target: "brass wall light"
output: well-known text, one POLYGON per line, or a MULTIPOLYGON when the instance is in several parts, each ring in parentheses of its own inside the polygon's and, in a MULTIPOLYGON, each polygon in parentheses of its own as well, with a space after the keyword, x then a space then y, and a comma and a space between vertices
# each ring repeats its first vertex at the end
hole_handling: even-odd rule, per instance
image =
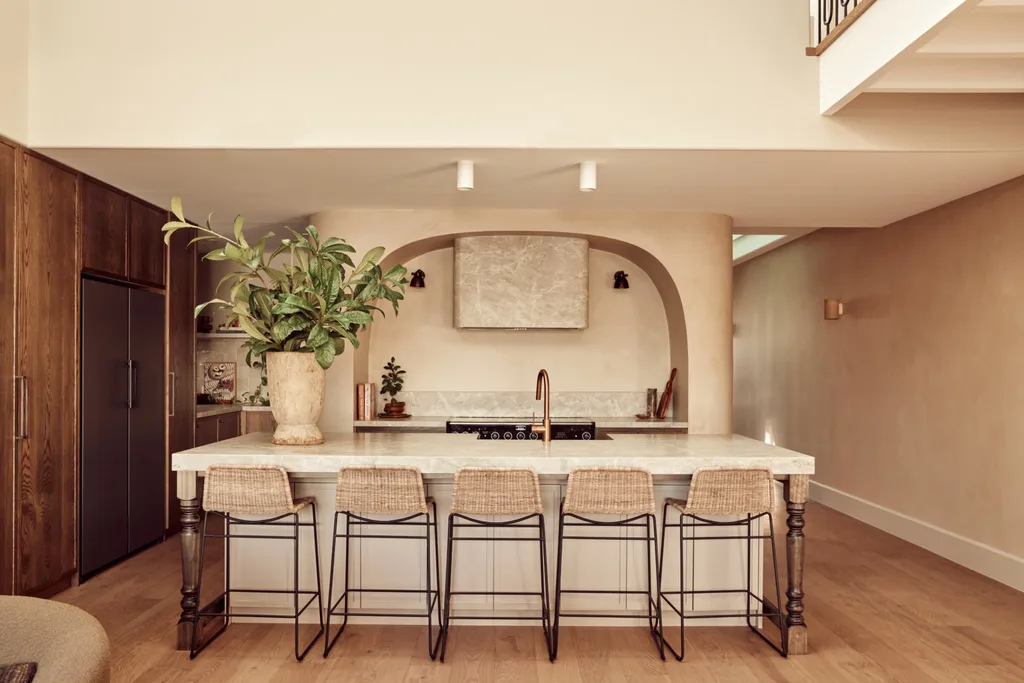
POLYGON ((614 273, 614 282, 613 289, 629 289, 628 274, 621 270, 614 273))
POLYGON ((832 299, 824 299, 824 320, 837 320, 844 316, 844 304, 840 301, 832 299))
POLYGON ((411 273, 411 280, 409 286, 413 288, 425 288, 425 283, 424 279, 425 277, 425 272, 421 268, 411 273))

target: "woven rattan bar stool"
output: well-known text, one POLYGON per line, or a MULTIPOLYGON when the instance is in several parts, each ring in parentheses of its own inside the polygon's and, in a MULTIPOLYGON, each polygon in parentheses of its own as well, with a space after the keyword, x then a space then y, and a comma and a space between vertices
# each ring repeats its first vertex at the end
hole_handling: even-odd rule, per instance
POLYGON ((225 590, 207 606, 217 605, 223 599, 223 610, 200 609, 193 630, 190 658, 194 657, 225 631, 231 616, 264 619, 294 619, 294 645, 296 660, 301 661, 324 631, 321 591, 319 548, 315 502, 313 498, 293 498, 287 471, 280 466, 253 465, 249 466, 211 466, 206 472, 203 506, 207 512, 201 537, 197 600, 201 590, 206 538, 226 538, 229 546, 225 552, 225 590), (263 589, 231 589, 230 540, 261 539, 291 540, 294 544, 294 585, 291 590, 263 589), (230 608, 231 593, 293 594, 293 613, 285 615, 258 613, 233 613, 230 608), (317 590, 299 590, 299 532, 301 527, 312 527, 317 590), (299 647, 299 618, 315 599, 318 603, 319 631, 301 653, 299 647), (223 617, 224 623, 219 630, 197 647, 200 623, 204 617, 223 617), (291 527, 292 533, 288 535, 257 535, 232 532, 233 527, 291 527), (224 534, 207 533, 211 514, 224 518, 224 534), (309 508, 313 521, 301 522, 299 512, 309 508), (299 595, 309 595, 309 599, 300 607, 299 595), (262 518, 258 519, 239 519, 237 515, 262 518))
POLYGON ((745 594, 745 612, 701 613, 688 618, 745 617, 749 628, 784 658, 788 654, 784 618, 780 610, 781 598, 772 514, 775 504, 774 476, 769 469, 698 469, 693 475, 686 501, 667 499, 663 510, 662 531, 662 553, 659 563, 659 577, 663 572, 665 534, 666 528, 679 528, 680 570, 680 591, 661 591, 660 596, 680 617, 680 639, 678 652, 666 640, 665 643, 680 662, 685 654, 685 600, 687 595, 745 594), (747 550, 746 585, 742 589, 685 590, 684 529, 694 529, 692 543, 716 540, 738 541, 742 536, 715 535, 707 536, 695 533, 698 528, 744 527, 746 531, 747 550), (753 540, 767 540, 771 541, 776 597, 774 605, 751 591, 753 540), (782 634, 779 645, 769 639, 752 621, 756 618, 764 618, 776 624, 782 634), (753 522, 767 517, 769 533, 753 535, 753 522), (668 524, 669 508, 679 511, 679 522, 668 524), (730 521, 722 521, 720 517, 740 517, 730 521), (670 596, 678 596, 678 606, 672 602, 670 596), (757 609, 752 609, 752 601, 758 603, 757 609))
POLYGON ((550 609, 545 528, 538 477, 535 471, 528 469, 506 468, 464 468, 457 471, 454 478, 453 497, 448 524, 444 619, 440 657, 444 661, 450 624, 453 619, 495 619, 519 621, 541 621, 550 660, 554 660, 550 609), (483 591, 452 591, 454 543, 482 540, 497 542, 531 542, 539 544, 540 589, 536 592, 483 591), (521 596, 541 597, 541 609, 539 616, 499 616, 451 615, 451 598, 456 595, 521 596), (537 535, 528 537, 498 536, 491 538, 480 536, 456 536, 456 530, 465 528, 520 529, 536 529, 537 535), (489 516, 505 518, 502 522, 482 519, 478 516, 489 516))
POLYGON ((394 467, 351 467, 340 470, 338 477, 332 546, 324 658, 328 655, 335 642, 345 629, 349 616, 382 617, 422 617, 427 620, 428 652, 431 659, 435 659, 443 630, 439 587, 440 573, 436 503, 425 495, 421 472, 416 468, 394 467), (383 588, 350 588, 350 539, 409 539, 423 542, 426 550, 424 590, 383 588), (397 594, 424 594, 425 611, 403 613, 366 610, 349 610, 349 596, 353 593, 397 594), (345 539, 344 590, 335 602, 333 596, 338 539, 345 539), (331 616, 342 616, 341 627, 333 639, 329 636, 331 616), (400 527, 407 532, 387 535, 373 532, 375 527, 400 527), (433 631, 433 613, 437 610, 437 636, 433 631), (338 526, 344 516, 344 532, 339 534, 338 526), (431 561, 431 535, 433 539, 433 572, 431 561), (420 527, 423 533, 413 534, 420 527))
POLYGON ((645 595, 647 604, 647 618, 651 634, 660 657, 665 660, 661 623, 659 573, 655 570, 659 555, 653 481, 649 471, 638 468, 597 467, 575 469, 570 472, 565 496, 560 506, 553 639, 553 652, 557 657, 559 638, 560 617, 591 618, 635 618, 635 614, 625 612, 597 613, 590 611, 583 613, 562 612, 562 594, 645 595), (566 589, 562 587, 562 572, 565 541, 622 541, 621 530, 625 529, 636 528, 643 529, 643 536, 630 536, 625 540, 646 543, 647 573, 646 590, 592 589, 566 589), (587 527, 610 530, 602 535, 566 535, 565 527, 587 527), (595 519, 593 515, 620 516, 619 520, 595 519))

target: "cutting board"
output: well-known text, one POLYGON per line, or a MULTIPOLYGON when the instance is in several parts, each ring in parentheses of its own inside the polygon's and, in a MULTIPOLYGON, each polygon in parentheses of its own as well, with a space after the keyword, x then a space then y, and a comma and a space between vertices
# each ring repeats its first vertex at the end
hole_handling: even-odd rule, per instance
POLYGON ((666 417, 668 408, 672 397, 674 381, 677 375, 677 369, 673 368, 663 393, 657 410, 656 417, 662 419, 666 417))

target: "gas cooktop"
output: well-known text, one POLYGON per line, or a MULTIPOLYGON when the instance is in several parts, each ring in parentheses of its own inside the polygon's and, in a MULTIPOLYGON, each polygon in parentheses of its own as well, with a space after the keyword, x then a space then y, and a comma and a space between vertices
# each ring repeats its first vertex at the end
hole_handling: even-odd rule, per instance
MULTIPOLYGON (((479 439, 494 440, 537 440, 541 438, 539 434, 532 432, 532 420, 528 418, 482 417, 467 417, 463 418, 452 418, 446 422, 446 433, 476 433, 479 439)), ((595 422, 576 420, 570 418, 552 419, 552 440, 590 440, 596 438, 595 422)))

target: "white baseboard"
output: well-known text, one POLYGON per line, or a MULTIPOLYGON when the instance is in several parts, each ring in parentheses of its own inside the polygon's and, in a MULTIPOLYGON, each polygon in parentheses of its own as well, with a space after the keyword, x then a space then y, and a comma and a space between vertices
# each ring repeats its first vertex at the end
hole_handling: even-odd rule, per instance
POLYGON ((1024 559, 917 519, 823 484, 812 481, 810 487, 810 499, 868 524, 1020 591, 1024 591, 1024 559))

